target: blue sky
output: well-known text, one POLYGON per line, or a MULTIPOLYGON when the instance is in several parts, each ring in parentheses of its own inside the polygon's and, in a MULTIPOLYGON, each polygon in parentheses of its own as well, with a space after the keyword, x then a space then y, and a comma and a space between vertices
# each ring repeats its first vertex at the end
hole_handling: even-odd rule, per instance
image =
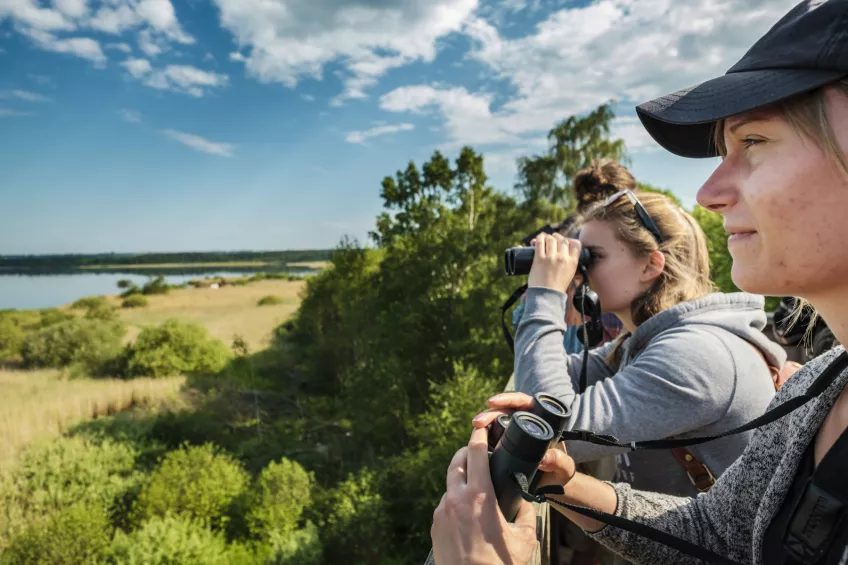
POLYGON ((197 0, 0 0, 0 254, 203 250, 328 248, 346 234, 364 239, 380 209, 380 180, 413 160, 421 164, 437 148, 452 158, 465 143, 484 153, 492 186, 510 191, 515 179, 515 158, 544 150, 546 133, 556 121, 617 99, 616 133, 627 141, 636 178, 673 190, 689 205, 716 162, 683 160, 663 152, 645 135, 633 113, 634 104, 721 74, 795 2, 784 0, 581 0, 197 0))

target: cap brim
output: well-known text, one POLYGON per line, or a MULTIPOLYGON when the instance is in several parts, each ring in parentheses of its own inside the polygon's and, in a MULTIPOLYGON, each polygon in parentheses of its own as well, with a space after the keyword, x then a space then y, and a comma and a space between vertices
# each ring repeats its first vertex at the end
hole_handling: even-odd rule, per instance
POLYGON ((655 141, 667 150, 682 157, 703 158, 719 156, 713 141, 713 128, 716 121, 767 106, 838 80, 848 74, 844 71, 799 69, 773 69, 730 73, 693 87, 664 96, 637 106, 636 111, 645 128, 655 141))

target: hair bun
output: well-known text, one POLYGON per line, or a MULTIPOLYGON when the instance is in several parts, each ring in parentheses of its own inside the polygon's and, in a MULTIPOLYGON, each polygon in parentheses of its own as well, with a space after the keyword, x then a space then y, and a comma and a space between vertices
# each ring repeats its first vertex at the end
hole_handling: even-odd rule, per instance
POLYGON ((636 186, 636 181, 628 169, 616 161, 609 159, 594 159, 589 166, 576 173, 573 180, 573 189, 579 211, 594 202, 602 200, 620 190, 625 189, 635 190, 636 186))

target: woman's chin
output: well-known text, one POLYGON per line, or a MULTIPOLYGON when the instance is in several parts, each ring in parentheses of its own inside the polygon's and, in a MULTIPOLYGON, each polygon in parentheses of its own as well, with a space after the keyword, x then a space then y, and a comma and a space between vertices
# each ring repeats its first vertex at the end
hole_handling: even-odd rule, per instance
POLYGON ((777 288, 775 283, 779 281, 765 270, 753 266, 747 267, 734 261, 731 271, 731 277, 734 284, 744 292, 769 296, 782 296, 785 294, 784 289, 777 288))

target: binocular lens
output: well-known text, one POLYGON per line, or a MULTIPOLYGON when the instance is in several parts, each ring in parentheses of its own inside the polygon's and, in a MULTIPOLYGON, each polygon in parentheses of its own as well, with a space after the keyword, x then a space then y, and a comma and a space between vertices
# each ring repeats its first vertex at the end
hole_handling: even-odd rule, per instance
POLYGON ((528 433, 533 436, 539 438, 544 438, 547 434, 545 429, 540 425, 536 422, 532 420, 521 418, 523 419, 519 419, 521 427, 528 433))
POLYGON ((543 398, 539 398, 540 403, 549 411, 559 416, 566 416, 568 413, 566 409, 558 402, 554 401, 549 398, 541 397, 543 398))

